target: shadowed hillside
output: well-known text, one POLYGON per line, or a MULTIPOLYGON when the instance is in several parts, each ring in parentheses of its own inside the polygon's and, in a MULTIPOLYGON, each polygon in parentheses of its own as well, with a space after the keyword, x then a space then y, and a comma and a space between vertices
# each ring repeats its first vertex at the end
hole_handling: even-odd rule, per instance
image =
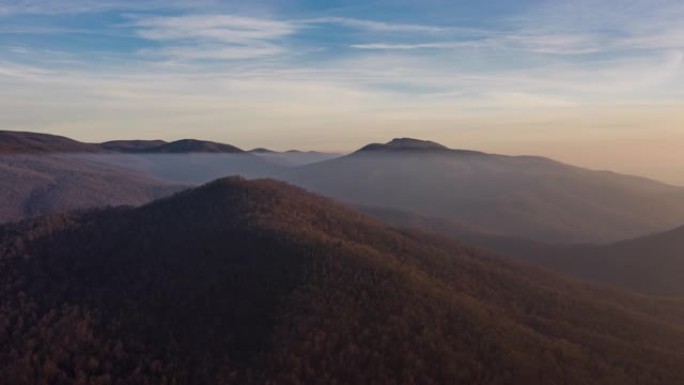
POLYGON ((498 242, 490 240, 481 243, 484 244, 491 242, 492 247, 502 252, 539 265, 588 280, 616 285, 646 293, 684 297, 684 228, 680 228, 674 230, 653 235, 602 246, 590 245, 562 246, 528 242, 498 242))
POLYGON ((684 380, 684 303, 583 286, 553 274, 507 262, 442 238, 391 228, 343 206, 279 182, 224 179, 139 208, 112 209, 44 218, 0 228, 0 379, 13 384, 70 384, 74 383, 177 384, 526 384, 681 384, 684 380))
POLYGON ((113 205, 139 205, 177 191, 182 187, 131 170, 76 158, 65 155, 46 155, 4 155, 0 157, 0 222, 15 221, 34 216, 71 210, 113 205))
POLYGON ((666 232, 606 245, 579 244, 575 245, 558 245, 489 233, 456 221, 440 218, 430 218, 403 211, 364 207, 359 210, 393 225, 439 233, 464 242, 493 250, 504 255, 513 257, 583 279, 600 283, 620 286, 635 291, 652 294, 684 297, 684 227, 666 232))
POLYGON ((387 144, 372 144, 348 156, 297 168, 286 174, 288 180, 317 192, 355 204, 416 212, 425 216, 452 219, 490 232, 551 242, 596 242, 613 241, 669 229, 684 222, 684 189, 641 178, 588 170, 537 157, 491 155, 473 151, 451 150, 435 143, 403 138, 394 140, 387 144))

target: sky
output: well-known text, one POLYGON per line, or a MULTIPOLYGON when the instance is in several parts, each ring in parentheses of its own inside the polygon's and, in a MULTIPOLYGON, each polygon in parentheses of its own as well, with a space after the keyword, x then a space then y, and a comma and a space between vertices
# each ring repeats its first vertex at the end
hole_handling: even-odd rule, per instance
POLYGON ((684 186, 684 2, 677 0, 450 0, 329 0, 220 1, 216 0, 0 0, 0 129, 54 133, 86 141, 139 138, 146 139, 198 138, 229 143, 245 148, 260 147, 348 152, 370 142, 385 142, 397 136, 435 140, 448 146, 508 154, 543 155, 581 166, 637 174, 684 186))

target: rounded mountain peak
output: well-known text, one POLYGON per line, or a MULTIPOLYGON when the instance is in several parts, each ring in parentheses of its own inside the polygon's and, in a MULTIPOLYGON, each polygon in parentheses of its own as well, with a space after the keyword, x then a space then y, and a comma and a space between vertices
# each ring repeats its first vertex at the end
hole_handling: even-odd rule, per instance
POLYGON ((442 151, 449 150, 448 147, 432 141, 409 138, 396 138, 384 144, 376 143, 370 144, 362 148, 360 151, 392 151, 415 150, 426 151, 433 150, 442 151))
POLYGON ((396 138, 386 144, 386 146, 390 148, 403 149, 437 149, 444 150, 448 149, 448 147, 432 141, 415 139, 411 138, 396 138))
POLYGON ((180 139, 182 140, 173 141, 151 149, 147 152, 170 153, 242 153, 244 151, 234 146, 227 144, 201 140, 193 139, 180 139))

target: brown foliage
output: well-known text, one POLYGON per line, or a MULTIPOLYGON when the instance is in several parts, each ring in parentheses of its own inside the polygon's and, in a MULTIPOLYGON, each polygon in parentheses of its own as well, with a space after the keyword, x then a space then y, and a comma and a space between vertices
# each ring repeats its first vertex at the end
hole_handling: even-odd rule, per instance
POLYGON ((582 285, 552 274, 502 261, 443 238, 391 228, 331 201, 277 182, 223 179, 137 209, 109 209, 69 216, 50 217, 0 228, 0 377, 14 384, 362 384, 684 384, 684 304, 582 285))

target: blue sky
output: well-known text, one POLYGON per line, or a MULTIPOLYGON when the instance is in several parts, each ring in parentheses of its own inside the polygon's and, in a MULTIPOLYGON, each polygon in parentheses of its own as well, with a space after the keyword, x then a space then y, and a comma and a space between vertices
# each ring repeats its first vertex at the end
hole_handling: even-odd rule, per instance
POLYGON ((596 168, 611 168, 684 183, 684 170, 672 165, 684 160, 669 154, 684 145, 684 22, 684 2, 672 0, 599 0, 453 1, 436 0, 356 1, 242 1, 0 0, 0 128, 58 133, 86 140, 140 137, 169 139, 197 137, 233 143, 242 147, 305 148, 347 151, 368 142, 406 136, 429 138, 456 147, 468 147, 497 152, 541 154, 596 168))

